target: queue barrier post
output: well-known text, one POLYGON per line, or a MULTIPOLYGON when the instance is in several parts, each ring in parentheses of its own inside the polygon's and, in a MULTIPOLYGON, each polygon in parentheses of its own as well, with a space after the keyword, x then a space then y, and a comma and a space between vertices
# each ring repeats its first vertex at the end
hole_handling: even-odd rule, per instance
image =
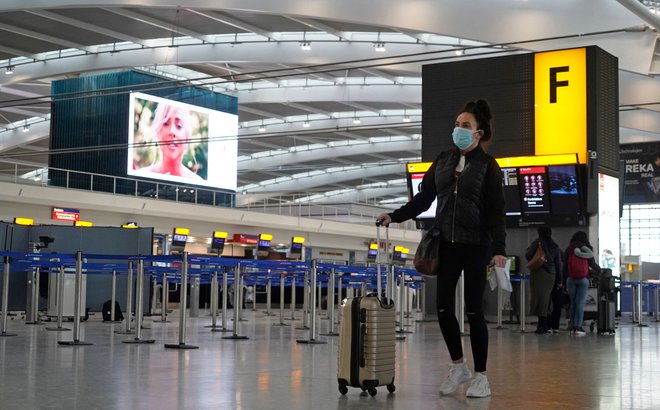
POLYGON ((167 307, 169 303, 169 285, 168 281, 167 272, 163 272, 162 276, 161 291, 161 320, 154 320, 154 322, 165 323, 171 322, 167 318, 167 307))
POLYGON ((404 305, 405 301, 404 297, 405 289, 405 272, 401 269, 399 276, 399 328, 396 332, 401 335, 397 337, 396 336, 396 340, 404 340, 407 338, 402 334, 413 333, 410 331, 404 330, 404 305))
POLYGON ((138 261, 137 283, 136 296, 136 322, 135 335, 133 339, 123 341, 123 343, 130 344, 151 344, 155 343, 155 339, 142 339, 141 336, 143 313, 144 282, 144 261, 141 257, 138 261))
POLYGON ((311 282, 308 289, 311 289, 309 305, 311 310, 310 315, 310 335, 309 339, 297 340, 297 343, 310 344, 324 344, 328 342, 316 339, 316 298, 316 294, 315 290, 317 282, 317 269, 316 260, 312 260, 311 273, 311 282))
POLYGON ((132 310, 133 300, 133 265, 134 267, 133 261, 129 261, 128 265, 127 278, 126 309, 125 326, 125 330, 118 330, 114 333, 121 334, 132 334, 133 332, 131 324, 133 314, 132 310))
POLYGON ((218 285, 218 280, 217 271, 214 272, 211 278, 210 297, 211 298, 210 303, 210 310, 211 320, 212 324, 204 327, 213 329, 217 328, 217 317, 218 285))
MULTIPOLYGON (((281 271, 280 276, 280 295, 279 293, 280 301, 279 305, 280 315, 280 319, 279 323, 275 324, 272 325, 275 326, 291 326, 288 324, 284 323, 284 307, 285 285, 285 273, 281 271)), ((269 283, 270 285, 270 281, 269 279, 269 283)))
POLYGON ((5 256, 3 259, 3 280, 2 303, 2 313, 0 325, 1 325, 0 332, 0 337, 18 336, 14 333, 8 333, 7 330, 8 301, 9 290, 10 266, 9 257, 5 256))
POLYGON ((230 330, 227 327, 227 306, 228 300, 227 296, 228 284, 228 274, 226 270, 222 273, 222 290, 221 323, 221 328, 212 328, 211 331, 214 332, 226 332, 230 330))
POLYGON ((74 298, 74 318, 73 341, 58 341, 58 344, 64 346, 81 346, 92 345, 92 343, 86 342, 80 340, 80 313, 82 301, 82 252, 77 250, 76 255, 75 281, 74 284, 75 291, 74 298))
POLYGON ((338 336, 339 334, 334 331, 335 319, 335 280, 336 276, 335 269, 331 267, 330 271, 328 284, 327 289, 327 305, 329 321, 329 329, 327 333, 321 334, 324 336, 338 336))
POLYGON ((238 263, 235 270, 234 277, 234 301, 233 334, 230 336, 224 336, 223 339, 240 340, 246 340, 250 338, 246 336, 239 335, 240 319, 240 309, 242 297, 242 286, 241 269, 241 265, 242 264, 238 263))
POLYGON ((187 286, 188 274, 188 252, 182 252, 181 275, 180 298, 179 336, 179 340, 178 344, 164 344, 165 348, 179 349, 183 350, 198 349, 198 346, 190 345, 185 343, 186 335, 187 286))
POLYGON ((64 273, 65 269, 63 265, 59 269, 57 274, 56 285, 56 292, 57 318, 57 323, 56 327, 47 327, 46 330, 49 331, 68 331, 71 329, 62 327, 63 321, 63 311, 64 289, 64 273))

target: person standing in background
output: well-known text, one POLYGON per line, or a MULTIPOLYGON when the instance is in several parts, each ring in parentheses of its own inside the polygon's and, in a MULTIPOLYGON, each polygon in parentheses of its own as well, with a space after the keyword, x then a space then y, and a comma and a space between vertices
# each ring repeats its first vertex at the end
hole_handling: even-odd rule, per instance
POLYGON ((466 392, 466 397, 486 397, 492 395, 486 373, 488 349, 488 333, 482 303, 487 280, 487 267, 490 263, 503 268, 505 264, 505 221, 502 173, 495 159, 484 151, 481 144, 491 139, 492 133, 490 107, 485 100, 466 103, 457 116, 452 136, 455 147, 440 153, 424 176, 421 189, 408 203, 393 212, 379 215, 378 220, 386 227, 392 222, 402 222, 418 215, 429 208, 434 199, 438 200, 434 225, 440 231, 442 240, 439 253, 440 267, 437 279, 437 308, 439 324, 453 363, 448 376, 440 385, 440 393, 444 395, 453 393, 462 384, 472 380, 466 392), (464 276, 466 314, 470 325, 470 337, 475 373, 474 378, 464 358, 459 324, 455 314, 455 289, 462 271, 464 276))
POLYGON ((586 333, 582 326, 584 314, 584 310, 589 284, 589 269, 600 272, 600 267, 595 261, 591 244, 589 243, 587 233, 583 231, 576 231, 572 237, 569 245, 564 253, 564 267, 563 272, 566 279, 566 285, 570 300, 569 314, 571 330, 571 333, 577 336, 584 336, 586 333))
POLYGON ((549 328, 547 320, 549 309, 550 296, 553 288, 557 283, 561 283, 562 261, 559 246, 551 239, 552 231, 550 227, 544 225, 538 228, 538 238, 533 241, 526 250, 525 258, 530 261, 536 252, 538 246, 542 247, 546 257, 546 261, 541 268, 530 270, 530 291, 531 295, 530 306, 530 315, 534 315, 538 316, 538 321, 535 333, 540 334, 548 333, 549 328))

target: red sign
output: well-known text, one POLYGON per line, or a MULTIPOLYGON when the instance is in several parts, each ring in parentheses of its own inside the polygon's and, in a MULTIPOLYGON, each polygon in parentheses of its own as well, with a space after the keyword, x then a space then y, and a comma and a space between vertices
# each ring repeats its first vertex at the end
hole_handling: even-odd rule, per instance
POLYGON ((62 221, 78 221, 80 217, 80 212, 78 209, 62 208, 53 208, 52 217, 53 220, 62 221))
POLYGON ((247 244, 254 245, 258 243, 259 237, 258 235, 254 235, 246 234, 235 233, 233 236, 233 242, 236 243, 247 244))

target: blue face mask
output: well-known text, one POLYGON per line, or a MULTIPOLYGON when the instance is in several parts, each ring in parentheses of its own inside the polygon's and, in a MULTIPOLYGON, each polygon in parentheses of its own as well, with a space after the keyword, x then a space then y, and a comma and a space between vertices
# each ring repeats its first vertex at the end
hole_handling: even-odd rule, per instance
POLYGON ((452 134, 453 140, 455 144, 459 149, 464 150, 468 148, 474 141, 472 136, 476 132, 465 128, 455 127, 452 134))

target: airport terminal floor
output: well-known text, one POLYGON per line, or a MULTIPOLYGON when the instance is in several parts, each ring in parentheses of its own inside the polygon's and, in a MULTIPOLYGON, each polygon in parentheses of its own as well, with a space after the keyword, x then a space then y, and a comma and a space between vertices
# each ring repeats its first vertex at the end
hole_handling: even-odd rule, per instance
MULTIPOLYGON (((5 409, 339 409, 660 409, 660 344, 660 324, 653 322, 642 328, 632 323, 628 315, 621 318, 616 334, 576 337, 563 330, 559 334, 536 335, 532 326, 525 327, 529 333, 516 332, 517 324, 498 330, 491 322, 488 373, 492 391, 492 397, 479 399, 465 398, 466 385, 450 396, 441 396, 438 391, 440 383, 447 375, 450 360, 436 322, 411 322, 406 340, 397 342, 396 391, 390 395, 382 386, 374 398, 352 387, 344 397, 339 393, 336 380, 338 337, 317 336, 327 344, 298 344, 296 339, 309 339, 309 331, 298 329, 303 322, 289 321, 292 326, 276 327, 280 316, 265 316, 262 309, 246 310, 239 332, 248 340, 223 340, 227 333, 211 332, 207 327, 211 322, 208 312, 200 311, 199 317, 188 319, 186 343, 198 346, 198 350, 172 350, 163 348, 165 343, 176 343, 178 331, 177 310, 170 314, 170 323, 158 323, 146 317, 142 337, 156 340, 154 344, 123 344, 133 336, 116 334, 125 325, 103 323, 99 313, 82 323, 80 339, 94 345, 70 347, 58 345, 57 340, 71 340, 71 332, 47 332, 44 325, 27 325, 18 316, 9 321, 8 330, 18 336, 0 338, 0 408, 5 409)), ((320 318, 320 332, 328 331, 328 321, 320 318)), ((464 337, 465 352, 470 357, 469 337, 464 337)), ((65 322, 64 327, 72 327, 73 323, 65 322)))

